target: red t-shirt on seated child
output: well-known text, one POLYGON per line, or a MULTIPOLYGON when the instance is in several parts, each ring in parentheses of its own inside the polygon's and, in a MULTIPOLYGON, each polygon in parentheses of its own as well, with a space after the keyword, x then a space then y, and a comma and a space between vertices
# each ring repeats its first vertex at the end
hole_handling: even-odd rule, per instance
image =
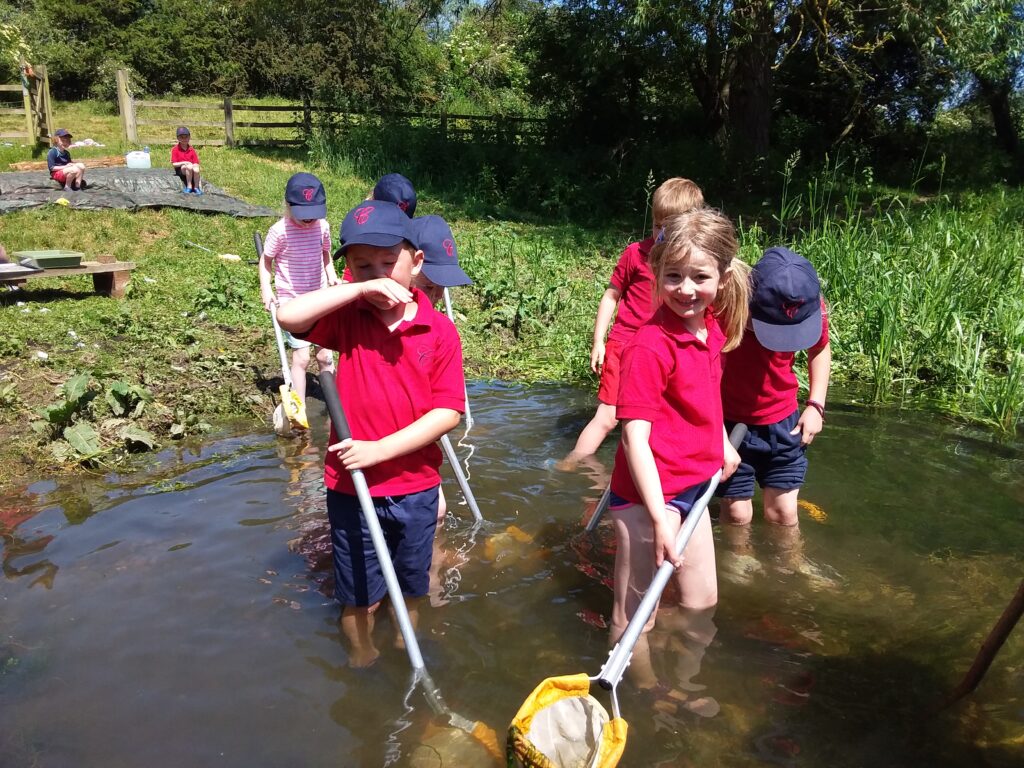
POLYGON ((187 150, 182 151, 179 144, 175 144, 171 150, 171 163, 189 162, 195 164, 199 164, 199 159, 196 151, 194 147, 190 145, 187 150))

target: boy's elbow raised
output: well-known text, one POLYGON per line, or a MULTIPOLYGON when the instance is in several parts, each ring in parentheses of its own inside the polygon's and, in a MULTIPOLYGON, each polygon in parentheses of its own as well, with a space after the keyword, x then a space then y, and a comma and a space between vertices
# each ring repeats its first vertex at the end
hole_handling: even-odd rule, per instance
POLYGON ((454 429, 459 425, 461 419, 461 415, 457 410, 447 409, 442 409, 443 413, 443 417, 442 422, 444 426, 445 433, 449 432, 454 429))

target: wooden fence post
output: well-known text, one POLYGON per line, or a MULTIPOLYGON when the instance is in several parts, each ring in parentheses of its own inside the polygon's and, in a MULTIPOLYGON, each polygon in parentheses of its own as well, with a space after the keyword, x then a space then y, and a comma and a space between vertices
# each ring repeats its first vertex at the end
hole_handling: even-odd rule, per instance
POLYGON ((42 63, 36 67, 40 93, 43 105, 42 114, 45 121, 45 131, 47 136, 52 135, 54 129, 53 125, 52 102, 50 92, 47 68, 42 63))
POLYGON ((119 68, 116 73, 116 78, 119 109, 121 116, 123 135, 126 141, 131 144, 138 144, 138 138, 134 99, 129 89, 127 71, 119 68))
POLYGON ((226 147, 235 147, 234 131, 233 112, 232 98, 225 97, 223 103, 225 134, 226 147))
POLYGON ((442 111, 440 118, 440 122, 441 136, 443 142, 447 142, 448 138, 448 116, 446 111, 442 111))
POLYGON ((304 95, 303 98, 303 128, 305 135, 304 137, 308 142, 312 134, 312 128, 311 105, 309 97, 304 95))
POLYGON ((30 93, 31 81, 33 78, 29 74, 29 65, 23 57, 20 61, 21 70, 20 71, 22 86, 23 101, 26 121, 26 140, 30 145, 35 146, 37 139, 37 132, 35 128, 35 122, 32 109, 32 101, 30 93))

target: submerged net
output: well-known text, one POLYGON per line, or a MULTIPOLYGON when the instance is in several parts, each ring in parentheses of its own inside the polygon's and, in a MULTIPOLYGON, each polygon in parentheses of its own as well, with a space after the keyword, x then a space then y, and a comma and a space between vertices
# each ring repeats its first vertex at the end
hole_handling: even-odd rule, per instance
POLYGON ((509 728, 507 747, 508 766, 520 768, 610 768, 617 765, 625 746, 627 725, 623 718, 611 718, 603 706, 589 694, 590 681, 585 674, 545 679, 524 702, 509 728))

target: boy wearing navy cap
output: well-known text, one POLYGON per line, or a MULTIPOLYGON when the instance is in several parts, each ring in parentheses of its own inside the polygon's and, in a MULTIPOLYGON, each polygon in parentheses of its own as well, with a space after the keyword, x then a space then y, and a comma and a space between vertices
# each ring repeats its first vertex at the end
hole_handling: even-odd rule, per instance
POLYGON ((817 273, 809 261, 783 246, 768 249, 752 271, 753 291, 750 307, 751 319, 740 346, 726 355, 722 384, 723 409, 727 430, 739 421, 750 428, 739 450, 742 464, 730 478, 720 484, 716 495, 723 497, 720 513, 722 523, 741 527, 751 523, 755 479, 763 489, 765 518, 771 523, 796 529, 798 522, 798 495, 805 478, 807 463, 805 451, 823 427, 831 361, 828 319, 817 273), (809 377, 809 397, 798 405, 798 382, 794 369, 795 351, 807 350, 809 377))
POLYGON ((181 126, 176 129, 176 138, 178 143, 171 148, 171 164, 175 174, 182 182, 184 186, 182 190, 184 194, 191 194, 202 195, 200 164, 196 149, 190 145, 190 131, 186 126, 181 126))
POLYGON ((47 155, 48 168, 51 178, 63 186, 64 191, 78 191, 88 186, 85 180, 85 164, 73 162, 69 150, 73 135, 66 129, 60 128, 55 131, 52 141, 53 145, 47 155))
POLYGON ((424 253, 423 267, 416 278, 415 285, 422 290, 435 305, 442 300, 445 288, 472 284, 472 281, 459 265, 457 249, 453 234, 448 224, 442 217, 434 215, 425 215, 412 220, 413 234, 417 245, 424 253))
POLYGON ((398 173, 390 173, 380 178, 373 189, 371 196, 372 200, 391 202, 395 204, 410 218, 414 217, 417 201, 415 189, 409 179, 398 173))
POLYGON ((354 280, 300 296, 281 308, 278 318, 282 327, 305 339, 339 352, 337 387, 354 439, 338 442, 333 430, 325 467, 328 513, 331 525, 337 600, 343 605, 341 627, 352 646, 349 664, 366 667, 379 655, 371 636, 375 614, 387 590, 348 470, 363 469, 388 544, 402 590, 415 622, 417 600, 428 593, 432 547, 437 518, 441 452, 435 442, 458 424, 465 406, 461 343, 452 321, 434 310, 427 296, 413 285, 423 266, 423 252, 415 247, 411 221, 395 203, 368 200, 348 212, 341 226, 341 251, 354 280))

